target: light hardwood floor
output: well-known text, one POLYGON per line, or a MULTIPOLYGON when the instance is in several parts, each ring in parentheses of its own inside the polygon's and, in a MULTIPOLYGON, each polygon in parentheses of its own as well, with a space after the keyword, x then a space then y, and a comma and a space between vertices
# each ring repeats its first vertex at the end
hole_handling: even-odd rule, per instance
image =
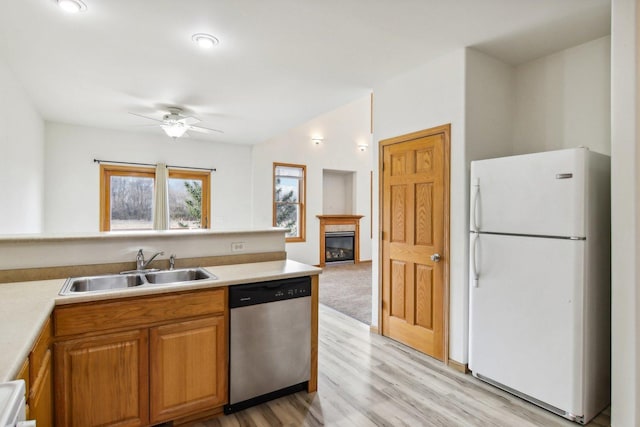
MULTIPOLYGON (((498 426, 521 427, 534 426, 555 427, 579 425, 570 422, 475 379, 470 375, 463 375, 424 355, 393 341, 369 332, 368 326, 321 304, 320 309, 319 381, 318 392, 310 394, 303 392, 278 399, 237 413, 196 424, 197 427, 257 426, 466 426, 498 426)), ((588 427, 609 426, 609 414, 605 413, 599 415, 588 427)))

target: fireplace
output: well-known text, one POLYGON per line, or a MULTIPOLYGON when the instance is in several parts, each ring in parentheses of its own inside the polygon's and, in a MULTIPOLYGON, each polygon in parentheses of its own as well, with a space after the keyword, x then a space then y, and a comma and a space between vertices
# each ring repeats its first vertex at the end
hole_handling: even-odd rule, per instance
POLYGON ((320 253, 319 266, 323 266, 327 263, 333 263, 346 262, 356 264, 360 262, 359 255, 359 222, 363 215, 354 215, 346 214, 344 215, 317 215, 320 221, 319 233, 320 253))
POLYGON ((354 263, 355 261, 354 255, 355 233, 354 231, 340 231, 336 232, 325 232, 325 263, 354 263))

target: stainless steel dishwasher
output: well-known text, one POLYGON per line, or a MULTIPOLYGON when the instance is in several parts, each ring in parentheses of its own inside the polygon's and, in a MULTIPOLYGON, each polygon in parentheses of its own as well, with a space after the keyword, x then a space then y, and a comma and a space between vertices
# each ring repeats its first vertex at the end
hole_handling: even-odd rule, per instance
POLYGON ((229 288, 230 327, 229 346, 229 404, 224 407, 225 413, 231 413, 287 394, 306 389, 310 375, 311 315, 311 281, 309 277, 301 277, 233 286, 229 288))

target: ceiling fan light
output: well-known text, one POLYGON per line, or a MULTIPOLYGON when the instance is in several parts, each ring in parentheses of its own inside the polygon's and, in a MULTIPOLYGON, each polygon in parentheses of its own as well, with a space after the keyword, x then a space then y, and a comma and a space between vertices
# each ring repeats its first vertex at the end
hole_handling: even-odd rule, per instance
POLYGON ((86 5, 80 0, 58 0, 58 6, 64 11, 68 13, 75 13, 86 10, 86 5))
POLYGON ((192 36, 192 40, 197 43, 199 47, 204 49, 208 49, 212 48, 218 44, 219 44, 219 40, 215 37, 209 34, 203 33, 197 33, 192 36))
POLYGON ((160 126, 168 136, 175 139, 183 136, 187 130, 187 127, 183 123, 180 122, 172 124, 164 124, 160 126))

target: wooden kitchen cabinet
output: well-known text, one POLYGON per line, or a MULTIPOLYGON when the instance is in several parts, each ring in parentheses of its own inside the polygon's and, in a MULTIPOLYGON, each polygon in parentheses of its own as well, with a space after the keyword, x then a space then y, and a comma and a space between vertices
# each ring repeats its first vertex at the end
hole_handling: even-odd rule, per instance
POLYGON ((55 406, 57 426, 148 426, 163 422, 219 412, 227 401, 227 288, 217 288, 204 290, 58 306, 54 312, 55 336, 55 406))
POLYGON ((53 420, 53 403, 52 364, 51 350, 52 330, 50 318, 47 321, 40 332, 33 347, 18 374, 17 379, 24 379, 26 387, 26 418, 37 422, 38 427, 50 427, 54 425, 53 420))
POLYGON ((227 377, 227 352, 224 316, 215 316, 210 318, 188 321, 150 328, 150 415, 152 424, 159 422, 175 419, 181 415, 203 411, 226 403, 227 377))
POLYGON ((29 397, 29 406, 30 410, 27 419, 37 420, 36 421, 38 427, 50 427, 54 425, 53 418, 53 394, 52 371, 52 363, 51 350, 47 349, 41 368, 36 380, 32 385, 29 397))
POLYGON ((148 343, 147 329, 118 333, 106 334, 95 337, 64 341, 55 344, 56 372, 56 391, 57 425, 85 427, 103 425, 136 426, 146 425, 148 418, 148 382, 147 377, 148 343))
POLYGON ((26 419, 30 419, 30 410, 28 398, 30 389, 29 366, 29 359, 27 358, 24 362, 22 366, 15 379, 20 380, 21 379, 25 381, 25 392, 26 400, 25 411, 26 419))

